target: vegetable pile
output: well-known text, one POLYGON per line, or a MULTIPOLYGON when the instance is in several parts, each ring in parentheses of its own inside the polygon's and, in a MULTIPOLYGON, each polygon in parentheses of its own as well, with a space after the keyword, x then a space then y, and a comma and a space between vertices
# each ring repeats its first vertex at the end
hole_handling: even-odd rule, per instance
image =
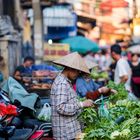
POLYGON ((102 79, 108 79, 109 75, 108 76, 108 72, 104 71, 100 72, 95 68, 94 68, 91 73, 90 76, 91 78, 96 79, 96 80, 102 78, 100 79, 104 78, 102 79))
POLYGON ((126 99, 128 95, 128 93, 125 88, 124 84, 122 84, 122 83, 117 85, 117 83, 116 85, 113 81, 109 81, 107 86, 108 88, 116 90, 118 94, 113 94, 109 97, 112 103, 113 101, 115 104, 116 101, 126 99))
POLYGON ((140 137, 140 102, 138 101, 131 101, 127 99, 127 97, 128 93, 126 92, 124 87, 122 84, 116 85, 112 82, 109 82, 108 87, 116 89, 118 93, 116 94, 111 95, 108 100, 104 104, 104 109, 108 111, 109 116, 107 116, 101 115, 99 110, 102 105, 98 108, 97 109, 93 108, 85 108, 79 117, 80 122, 84 122, 84 126, 85 126, 83 130, 86 134, 84 138, 84 140, 131 140, 135 138, 140 137))

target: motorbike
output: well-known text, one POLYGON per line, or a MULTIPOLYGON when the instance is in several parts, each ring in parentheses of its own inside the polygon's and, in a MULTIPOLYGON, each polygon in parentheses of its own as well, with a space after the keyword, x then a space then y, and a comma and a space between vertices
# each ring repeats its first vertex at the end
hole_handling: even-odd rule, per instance
POLYGON ((31 112, 28 108, 22 107, 20 103, 19 102, 15 100, 14 103, 11 103, 7 96, 5 95, 3 91, 0 91, 0 140, 39 140, 44 137, 47 137, 51 132, 51 123, 43 122, 38 120, 34 118, 30 118, 27 114, 27 112, 31 112))

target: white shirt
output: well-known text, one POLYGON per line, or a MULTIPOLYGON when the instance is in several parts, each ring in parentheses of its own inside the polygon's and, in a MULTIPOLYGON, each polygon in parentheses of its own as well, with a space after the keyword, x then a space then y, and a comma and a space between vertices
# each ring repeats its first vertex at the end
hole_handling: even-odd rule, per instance
POLYGON ((114 80, 116 84, 119 84, 121 81, 121 77, 127 75, 128 77, 128 79, 126 83, 125 82, 125 86, 126 90, 130 91, 131 90, 130 86, 131 76, 131 69, 128 63, 125 59, 122 58, 118 60, 115 70, 115 75, 114 80))
POLYGON ((94 57, 90 55, 87 55, 83 58, 88 61, 94 62, 94 57))

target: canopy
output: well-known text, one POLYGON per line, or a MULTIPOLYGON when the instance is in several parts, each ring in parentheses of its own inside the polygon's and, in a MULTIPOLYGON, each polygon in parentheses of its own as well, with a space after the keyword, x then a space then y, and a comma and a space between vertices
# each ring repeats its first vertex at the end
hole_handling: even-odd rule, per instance
POLYGON ((140 45, 136 45, 134 46, 133 46, 129 48, 128 47, 128 51, 130 51, 132 53, 140 54, 140 45))
POLYGON ((77 51, 78 52, 82 54, 86 53, 92 51, 90 52, 95 52, 95 53, 99 51, 99 46, 94 42, 84 37, 80 36, 75 36, 77 37, 72 37, 67 39, 61 40, 61 43, 69 44, 70 46, 70 50, 73 52, 77 51))
POLYGON ((101 9, 112 8, 117 8, 124 7, 128 7, 128 2, 127 2, 123 0, 108 0, 106 1, 101 3, 100 6, 101 9))

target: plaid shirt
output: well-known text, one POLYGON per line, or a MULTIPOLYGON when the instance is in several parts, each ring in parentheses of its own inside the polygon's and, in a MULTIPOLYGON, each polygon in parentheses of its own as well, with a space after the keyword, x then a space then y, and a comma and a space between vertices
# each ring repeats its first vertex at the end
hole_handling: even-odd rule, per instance
POLYGON ((68 140, 73 139, 75 138, 77 133, 81 132, 80 125, 77 119, 77 115, 79 114, 80 108, 80 104, 77 99, 77 96, 75 92, 72 87, 71 83, 70 82, 63 74, 59 74, 56 78, 52 86, 51 92, 51 96, 52 114, 52 123, 53 135, 56 140, 68 140))

